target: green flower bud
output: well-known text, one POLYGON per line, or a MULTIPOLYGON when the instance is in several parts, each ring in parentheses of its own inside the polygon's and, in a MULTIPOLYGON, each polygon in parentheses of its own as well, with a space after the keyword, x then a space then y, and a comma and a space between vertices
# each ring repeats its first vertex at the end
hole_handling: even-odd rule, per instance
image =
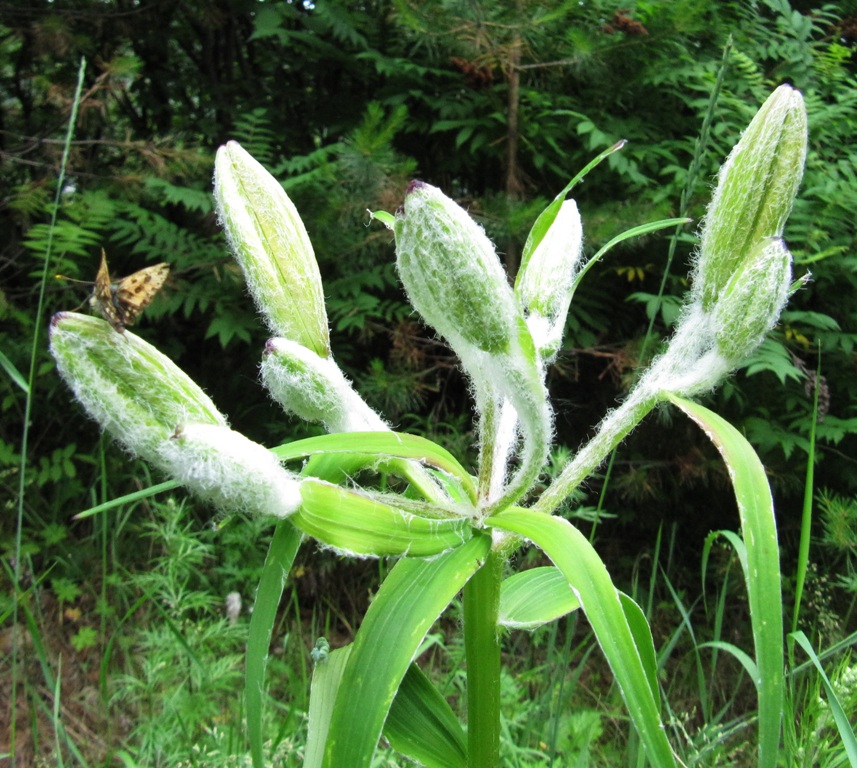
POLYGON ((332 359, 325 359, 297 343, 281 338, 273 338, 267 342, 261 369, 262 379, 272 396, 288 411, 307 421, 323 423, 328 432, 383 431, 388 429, 387 425, 361 398, 332 359))
POLYGON ((412 304, 425 320, 447 339, 454 348, 464 344, 492 354, 508 352, 517 333, 517 321, 520 316, 513 294, 493 246, 483 231, 462 208, 436 188, 415 180, 409 185, 403 207, 396 215, 395 230, 398 271, 412 304))
POLYGON ((129 331, 118 334, 103 320, 77 313, 65 312, 53 316, 50 331, 50 349, 61 375, 92 418, 133 453, 163 468, 159 450, 163 442, 169 439, 178 424, 189 421, 226 427, 226 421, 205 393, 173 362, 153 347, 129 331))
POLYGON ((694 293, 700 296, 704 309, 710 309, 741 264, 766 239, 781 236, 801 180, 807 148, 807 116, 801 94, 786 84, 775 90, 758 112, 720 170, 717 187, 701 234, 700 251, 695 270, 694 293))
POLYGON ((558 214, 538 246, 521 268, 516 283, 515 292, 527 318, 527 324, 542 358, 549 359, 555 355, 561 343, 565 323, 573 292, 573 280, 581 262, 583 237, 581 220, 576 203, 572 200, 565 200, 558 214))
POLYGON ((219 217, 235 256, 243 271, 252 296, 274 333, 300 343, 325 358, 329 353, 329 335, 321 279, 309 237, 297 211, 279 182, 233 140, 218 150, 215 162, 215 195, 219 217))
POLYGON ((243 512, 249 514, 285 517, 297 511, 301 503, 300 479, 282 468, 273 453, 239 433, 220 425, 187 423, 177 429, 171 439, 163 442, 158 450, 161 462, 176 479, 195 494, 227 513, 243 512))
POLYGON ((732 276, 720 295, 713 310, 716 345, 721 354, 733 367, 739 365, 761 343, 765 336, 775 325, 788 298, 788 291, 791 281, 791 256, 781 238, 772 238, 760 243, 732 276))
POLYGON ((749 254, 724 288, 714 307, 707 312, 698 300, 686 305, 674 334, 664 354, 656 358, 638 382, 635 392, 638 397, 661 396, 666 392, 688 397, 698 395, 711 390, 750 355, 776 323, 787 299, 791 278, 791 257, 781 238, 770 238, 762 242, 749 254))

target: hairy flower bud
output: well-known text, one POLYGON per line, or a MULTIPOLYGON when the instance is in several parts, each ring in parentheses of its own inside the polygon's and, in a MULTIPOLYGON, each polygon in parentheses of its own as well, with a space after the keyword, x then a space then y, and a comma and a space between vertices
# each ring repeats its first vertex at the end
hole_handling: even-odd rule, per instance
POLYGON ((776 322, 786 301, 791 277, 791 257, 780 236, 801 180, 807 145, 806 114, 801 94, 788 86, 781 86, 765 102, 723 165, 702 233, 692 289, 667 350, 653 362, 636 386, 640 397, 668 392, 689 396, 709 391, 752 353, 776 322))
POLYGON ((576 203, 572 200, 565 200, 555 219, 539 244, 530 256, 522 263, 515 286, 515 292, 527 318, 527 323, 542 358, 549 359, 555 355, 561 343, 565 322, 572 297, 574 277, 579 267, 582 255, 582 224, 576 203))
POLYGON ((272 396, 288 411, 307 421, 323 423, 329 432, 382 431, 389 429, 383 421, 354 390, 340 369, 333 360, 320 357, 310 350, 294 342, 280 338, 273 338, 267 342, 261 369, 262 379, 272 396))
POLYGON ((119 335, 103 320, 77 313, 65 312, 54 315, 50 330, 50 348, 61 375, 92 418, 134 453, 164 469, 158 450, 164 440, 168 440, 178 424, 190 421, 226 427, 226 421, 205 393, 173 362, 153 347, 129 331, 119 335))
POLYGON ((786 302, 791 281, 791 256, 781 238, 771 238, 758 245, 732 276, 718 298, 714 311, 715 340, 718 350, 733 366, 740 364, 763 340, 776 323, 786 302))
POLYGON ((745 259, 767 239, 781 236, 801 180, 807 148, 807 117, 801 94, 786 84, 776 89, 757 113, 720 170, 717 187, 707 214, 701 235, 700 250, 695 270, 694 293, 701 297, 703 308, 710 309, 745 259))
POLYGON ((274 455, 264 447, 225 426, 189 423, 180 427, 169 440, 163 442, 159 449, 161 462, 176 479, 196 495, 213 504, 223 512, 285 517, 295 512, 301 504, 300 479, 283 469, 274 455))
POLYGON ((297 342, 324 357, 329 355, 329 335, 321 279, 310 240, 297 210, 277 180, 235 142, 231 141, 218 150, 215 162, 215 195, 219 217, 235 256, 244 272, 248 287, 258 307, 275 333, 297 342))
POLYGON ((507 353, 516 335, 519 313, 514 297, 494 248, 484 232, 462 208, 436 188, 415 180, 409 185, 403 206, 396 216, 395 227, 397 262, 401 279, 415 309, 456 348, 461 341, 479 350, 490 353, 507 353))

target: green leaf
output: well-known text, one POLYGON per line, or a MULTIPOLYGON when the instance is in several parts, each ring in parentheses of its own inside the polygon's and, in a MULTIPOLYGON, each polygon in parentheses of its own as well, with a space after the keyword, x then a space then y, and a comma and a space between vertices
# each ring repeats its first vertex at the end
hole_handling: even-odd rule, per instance
POLYGON ((519 274, 523 274, 527 263, 530 257, 544 238, 557 216, 567 195, 571 189, 583 180, 587 174, 607 157, 622 148, 625 143, 623 139, 602 152, 588 164, 573 178, 544 210, 535 221, 528 236, 523 249, 519 274))
POLYGON ((302 506, 290 519, 305 533, 332 547, 352 554, 377 557, 408 555, 414 557, 432 556, 459 546, 472 536, 472 524, 469 518, 434 519, 419 516, 361 493, 332 484, 307 478, 301 485, 302 506))
POLYGON ((257 592, 249 629, 245 681, 245 702, 248 734, 254 768, 262 768, 266 765, 263 749, 263 716, 264 682, 272 631, 285 581, 301 542, 301 533, 287 520, 281 520, 276 526, 265 563, 257 592))
POLYGON ((589 270, 601 259, 606 252, 616 245, 628 239, 644 235, 662 229, 675 227, 679 225, 690 223, 693 219, 683 218, 672 218, 649 223, 631 228, 615 236, 603 246, 590 258, 582 269, 576 274, 573 284, 575 289, 589 270))
POLYGON ((829 700, 829 706, 850 762, 852 768, 857 768, 857 739, 848 717, 837 697, 835 690, 831 684, 816 654, 804 632, 799 631, 789 634, 807 653, 819 674, 829 700))
POLYGON ((654 645, 651 629, 643 611, 633 599, 620 591, 619 597, 632 634, 651 688, 655 701, 659 704, 658 667, 657 655, 654 645))
POLYGON ((0 350, 0 365, 10 378, 23 392, 29 394, 29 387, 27 382, 23 376, 18 370, 12 361, 0 350))
POLYGON ((499 624, 508 628, 530 630, 555 620, 579 608, 580 604, 565 577, 560 570, 552 566, 544 566, 530 569, 513 575, 502 582, 500 591, 499 624))
POLYGON ((754 680, 758 695, 759 766, 766 768, 777 764, 785 688, 784 675, 782 593, 778 544, 773 502, 764 467, 749 442, 730 424, 716 414, 698 404, 671 395, 668 399, 696 422, 717 447, 728 467, 737 501, 743 539, 746 546, 746 562, 742 562, 748 597, 758 673, 754 680))
POLYGON ((354 641, 352 653, 343 676, 329 733, 324 765, 328 768, 342 767, 361 768, 369 766, 395 694, 426 633, 461 588, 481 565, 490 548, 490 536, 477 535, 464 545, 431 560, 407 558, 398 562, 380 588, 367 613, 354 641))
POLYGON ((321 768, 323 761, 328 732, 343 672, 352 650, 353 645, 348 645, 328 653, 326 658, 316 664, 313 673, 310 694, 310 703, 308 717, 308 731, 303 768, 321 768))
POLYGON ((748 377, 761 372, 772 372, 778 379, 784 387, 788 378, 794 381, 801 381, 803 375, 794 363, 791 354, 785 345, 769 337, 751 354, 742 367, 748 377))
POLYGON ((733 656, 741 665, 752 680, 758 679, 758 668, 754 660, 744 651, 731 643, 720 641, 710 641, 705 643, 700 644, 699 648, 712 648, 726 652, 733 656))
POLYGON ((486 519, 486 525, 514 532, 528 539, 545 552, 564 575, 577 596, 602 650, 610 665, 634 724, 654 766, 675 766, 675 761, 661 721, 659 699, 654 695, 649 674, 644 666, 621 600, 603 562, 585 537, 565 519, 514 507, 486 519))
POLYGON ((416 664, 411 664, 399 688, 384 726, 384 736, 397 751, 429 768, 467 768, 466 737, 461 725, 448 703, 416 664))
POLYGON ((370 217, 379 221, 389 229, 393 229, 395 225, 395 216, 385 211, 375 211, 370 213, 370 217))
POLYGON ((423 437, 390 431, 386 432, 357 432, 322 435, 278 446, 271 450, 284 462, 321 454, 352 454, 361 457, 359 461, 349 465, 349 471, 376 464, 379 457, 387 459, 397 458, 415 460, 432 466, 457 479, 474 503, 476 494, 472 478, 453 455, 437 444, 423 437))
POLYGON ((82 511, 78 514, 74 515, 72 519, 77 520, 83 519, 109 510, 114 508, 140 500, 163 492, 181 487, 179 483, 175 481, 167 481, 117 498, 82 511))

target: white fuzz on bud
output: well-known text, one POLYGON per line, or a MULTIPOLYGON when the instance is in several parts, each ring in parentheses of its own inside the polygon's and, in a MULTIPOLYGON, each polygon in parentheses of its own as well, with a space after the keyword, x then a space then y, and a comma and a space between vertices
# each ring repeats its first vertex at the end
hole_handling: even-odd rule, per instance
POLYGON ((50 330, 50 348, 60 374, 89 414, 110 434, 135 454, 162 467, 158 452, 160 446, 174 431, 177 424, 190 421, 225 427, 227 422, 201 388, 167 357, 130 331, 118 334, 102 319, 65 311, 54 316, 50 330))
POLYGON ((357 393, 333 360, 320 357, 310 350, 294 342, 280 338, 273 338, 267 342, 261 368, 262 379, 271 394, 285 410, 307 421, 323 423, 328 432, 385 431, 389 427, 365 402, 357 393))
POLYGON ((555 219, 539 244, 530 256, 521 265, 515 287, 515 293, 527 319, 527 324, 542 358, 548 361, 556 355, 561 344, 565 323, 573 292, 573 280, 581 264, 583 239, 581 218, 575 200, 565 200, 555 219))
POLYGON ((791 256, 782 239, 775 237, 759 243, 754 250, 741 264, 724 288, 714 307, 715 336, 718 349, 734 365, 740 364, 763 340, 776 323, 788 298, 788 290, 791 283, 791 256))
POLYGON ((320 273, 306 229, 294 205, 277 180, 233 140, 218 150, 215 162, 215 197, 219 216, 234 254, 244 273, 248 287, 258 307, 275 333, 295 341, 325 357, 329 355, 328 327, 320 273))
POLYGON ((227 513, 243 512, 255 515, 269 515, 282 518, 293 514, 301 505, 300 484, 299 478, 283 469, 274 455, 264 447, 227 427, 204 424, 185 424, 176 431, 172 439, 164 442, 160 448, 161 462, 178 481, 198 496, 227 513))
POLYGON ((786 300, 791 279, 791 255, 780 237, 800 184, 807 148, 807 115, 800 93, 786 85, 777 88, 757 113, 720 170, 717 186, 702 229, 700 248, 693 275, 694 284, 672 340, 664 354, 656 359, 637 385, 644 392, 671 392, 685 396, 709 391, 752 353, 777 322, 786 300))
POLYGON ((752 258, 758 247, 772 238, 780 238, 802 178, 807 149, 807 114, 800 92, 787 85, 782 85, 774 91, 757 113, 721 168, 718 177, 718 183, 702 229, 699 254, 693 277, 693 290, 707 310, 711 308, 746 259, 752 258))
POLYGON ((462 208, 436 188, 414 180, 408 188, 403 206, 396 215, 395 228, 397 263, 402 282, 414 307, 460 354, 461 341, 481 351, 497 354, 509 351, 517 332, 518 309, 510 286, 493 246, 483 230, 462 208))

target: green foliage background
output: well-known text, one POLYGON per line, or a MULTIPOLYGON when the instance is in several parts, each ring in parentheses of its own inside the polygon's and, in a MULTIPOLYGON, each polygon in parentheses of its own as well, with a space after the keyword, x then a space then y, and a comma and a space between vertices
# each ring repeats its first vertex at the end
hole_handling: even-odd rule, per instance
MULTIPOLYGON (((147 312, 141 330, 207 386, 238 427, 270 445, 302 427, 286 427, 256 389, 254 364, 264 336, 213 218, 210 188, 213 150, 235 138, 280 176, 306 220, 324 274, 337 354, 373 402, 399 426, 457 440, 466 424, 449 423, 466 399, 452 359, 409 315, 396 282, 389 235, 367 225, 366 209, 395 210, 409 177, 419 176, 457 196, 481 220, 513 269, 534 211, 594 154, 622 137, 629 145, 589 178, 578 194, 590 250, 630 225, 682 212, 701 218, 716 167, 773 84, 791 80, 808 102, 812 148, 802 192, 787 232, 800 275, 812 270, 813 280, 794 298, 781 329, 749 366, 718 393, 718 408, 747 430, 772 470, 786 527, 791 501, 801 485, 811 403, 802 390, 819 344, 830 407, 820 425, 823 482, 848 494, 854 490, 849 453, 857 423, 852 412, 855 285, 852 215, 855 201, 853 18, 844 6, 793 7, 783 0, 760 3, 639 2, 501 3, 400 2, 391 4, 222 2, 129 6, 82 2, 55 9, 51 3, 8 6, 2 26, 3 208, 2 350, 19 370, 25 370, 62 132, 80 56, 89 60, 88 80, 53 246, 52 272, 91 280, 102 245, 118 275, 164 259, 174 267, 170 286, 147 312), (687 173, 728 37, 734 39, 708 145, 694 177, 687 173)), ((655 315, 655 334, 664 337, 682 291, 693 238, 690 230, 678 235, 678 260, 667 267, 668 239, 654 236, 616 253, 575 301, 566 351, 553 373, 560 440, 574 447, 632 377, 650 313, 655 315), (657 300, 659 281, 667 268, 666 296, 657 300)), ((30 507, 50 518, 92 486, 99 471, 87 459, 95 434, 49 372, 46 356, 38 384, 30 507)), ((678 515, 700 483, 717 482, 684 434, 656 447, 642 434, 622 452, 608 505, 633 511, 643 503, 651 520, 678 515)), ((2 455, 6 488, 14 488, 23 393, 4 377, 2 455)), ((51 280, 48 312, 75 307, 85 296, 85 289, 51 280)))
MULTIPOLYGON (((335 354, 361 390, 398 428, 428 435, 463 457, 470 448, 466 387, 448 351, 410 313, 397 282, 390 234, 367 224, 366 210, 395 210, 411 177, 423 178, 464 202, 489 232, 512 272, 535 213, 594 155, 621 138, 629 142, 577 190, 589 251, 632 225, 673 215, 703 216, 716 168, 772 87, 788 81, 803 91, 809 111, 811 148, 802 190, 785 233, 801 276, 811 270, 813 279, 793 297, 782 324, 749 364, 715 394, 712 406, 747 433, 771 473, 786 552, 799 519, 813 400, 805 387, 820 362, 823 381, 817 483, 846 498, 855 495, 857 281, 853 213, 857 206, 857 85, 854 55, 857 18, 855 3, 588 0, 584 2, 402 0, 393 2, 210 0, 202 3, 17 1, 0 8, 0 346, 9 370, 27 371, 62 142, 81 56, 89 64, 48 273, 91 280, 103 245, 118 276, 162 260, 173 265, 169 285, 146 312, 139 330, 204 385, 237 429, 270 446, 306 433, 307 427, 286 421, 258 386, 255 366, 266 337, 216 223, 210 192, 214 150, 235 138, 282 180, 307 224, 324 278, 335 354), (699 167, 690 173, 703 120, 730 39, 724 81, 699 167)), ((575 296, 565 347, 551 374, 559 442, 574 449, 623 392, 639 363, 651 319, 656 340, 668 334, 694 247, 693 228, 677 234, 672 262, 670 237, 658 234, 616 250, 575 296)), ((45 339, 40 340, 26 494, 25 548, 37 573, 56 560, 73 580, 87 574, 88 558, 73 547, 92 533, 88 523, 69 524, 70 514, 148 483, 142 468, 103 441, 53 373, 45 339)), ((693 562, 708 530, 734 516, 734 503, 718 461, 691 426, 651 422, 619 450, 603 504, 619 517, 598 531, 622 557, 634 558, 663 522, 674 522, 693 562)), ((0 545, 11 552, 24 396, 11 375, 0 378, 0 479, 5 507, 0 545)), ((88 289, 51 278, 45 316, 81 304, 88 289)), ((596 504, 602 483, 593 478, 589 503, 596 504)))

